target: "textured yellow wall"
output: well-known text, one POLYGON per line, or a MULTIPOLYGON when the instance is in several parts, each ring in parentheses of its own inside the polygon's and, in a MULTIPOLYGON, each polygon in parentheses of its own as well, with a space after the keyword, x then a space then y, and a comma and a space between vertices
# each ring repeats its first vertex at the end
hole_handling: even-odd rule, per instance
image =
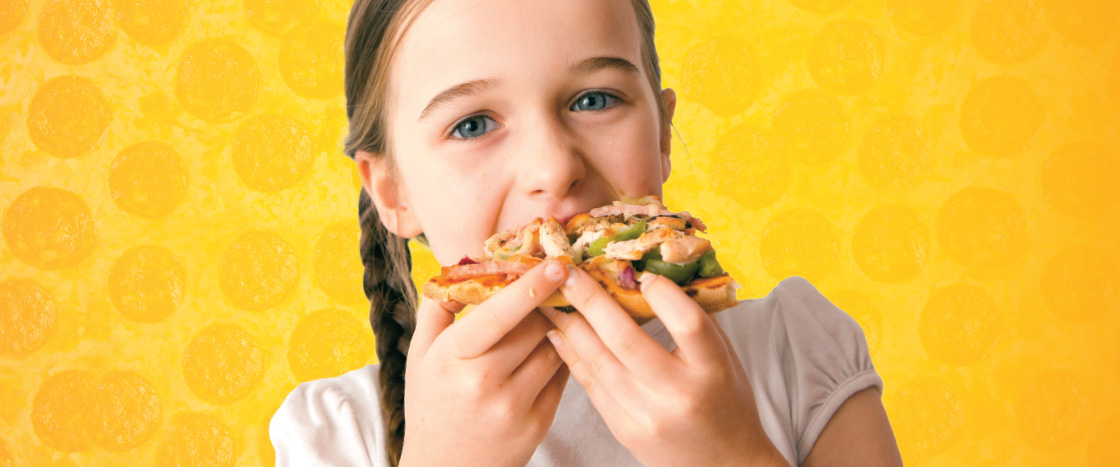
MULTIPOLYGON (((1120 296, 1120 207, 1120 3, 1115 0, 783 0, 747 1, 654 0, 665 86, 678 90, 673 175, 666 187, 667 204, 702 215, 728 269, 745 286, 739 298, 762 296, 787 275, 804 275, 863 325, 885 388, 884 400, 908 465, 1049 465, 1117 462, 1120 296)), ((255 465, 272 461, 266 422, 297 382, 337 374, 374 361, 356 250, 356 177, 339 148, 345 121, 341 91, 341 45, 348 2, 300 0, 2 0, 0 12, 0 465, 255 465)), ((431 255, 417 249, 415 279, 424 280, 438 269, 431 255)))

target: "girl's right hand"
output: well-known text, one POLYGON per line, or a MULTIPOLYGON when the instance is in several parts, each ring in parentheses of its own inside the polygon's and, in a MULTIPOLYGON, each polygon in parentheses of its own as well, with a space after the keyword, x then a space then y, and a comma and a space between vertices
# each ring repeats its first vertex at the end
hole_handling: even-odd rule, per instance
POLYGON ((426 465, 445 465, 524 466, 549 430, 569 374, 545 335, 554 325, 535 309, 556 290, 567 274, 562 264, 554 260, 548 260, 534 267, 521 277, 476 307, 471 313, 455 322, 454 314, 463 308, 461 304, 424 299, 417 309, 417 326, 411 342, 406 365, 405 407, 406 421, 401 466, 426 465))

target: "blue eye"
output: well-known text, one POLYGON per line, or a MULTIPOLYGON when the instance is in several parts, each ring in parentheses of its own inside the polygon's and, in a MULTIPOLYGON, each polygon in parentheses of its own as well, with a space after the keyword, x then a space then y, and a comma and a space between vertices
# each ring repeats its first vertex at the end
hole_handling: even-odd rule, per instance
POLYGON ((486 133, 491 129, 496 128, 497 124, 493 119, 484 115, 476 115, 467 118, 459 122, 455 127, 450 136, 461 139, 467 139, 476 138, 486 133))
POLYGON ((603 92, 590 92, 579 97, 569 110, 577 111, 590 110, 600 110, 611 107, 621 101, 616 97, 603 92))

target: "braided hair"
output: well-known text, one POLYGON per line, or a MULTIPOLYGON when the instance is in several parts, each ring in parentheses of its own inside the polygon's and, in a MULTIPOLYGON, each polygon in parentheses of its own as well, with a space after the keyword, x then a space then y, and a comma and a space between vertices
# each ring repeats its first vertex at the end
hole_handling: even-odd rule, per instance
MULTIPOLYGON (((402 455, 405 430, 404 400, 406 359, 416 323, 417 290, 411 278, 411 258, 407 239, 396 235, 384 226, 369 194, 363 189, 359 197, 358 212, 361 233, 359 250, 364 268, 363 289, 370 302, 369 320, 376 339, 376 351, 380 364, 379 371, 380 401, 386 441, 385 451, 390 465, 396 467, 402 455)), ((385 117, 391 58, 403 35, 419 12, 433 0, 354 0, 348 20, 345 41, 344 86, 349 127, 343 150, 344 154, 353 159, 359 150, 378 158, 386 158, 385 169, 395 173, 397 169, 388 140, 388 122, 385 117)), ((639 23, 644 65, 655 96, 660 96, 660 67, 654 44, 654 23, 648 0, 631 0, 639 23)), ((663 121, 668 119, 662 99, 657 98, 663 121)), ((428 241, 422 233, 417 240, 426 246, 428 241)))
POLYGON ((411 338, 415 329, 416 289, 411 277, 411 259, 406 240, 388 231, 382 224, 368 194, 363 190, 359 199, 359 216, 361 229, 360 250, 364 268, 363 283, 364 291, 371 304, 369 318, 376 337, 376 352, 380 363, 379 374, 381 397, 382 417, 385 422, 387 449, 392 465, 396 465, 403 449, 404 429, 404 378, 407 354, 411 338))

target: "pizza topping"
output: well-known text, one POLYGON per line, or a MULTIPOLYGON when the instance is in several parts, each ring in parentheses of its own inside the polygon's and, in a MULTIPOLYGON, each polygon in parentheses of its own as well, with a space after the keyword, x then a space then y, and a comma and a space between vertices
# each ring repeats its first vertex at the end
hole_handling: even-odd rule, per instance
POLYGON ((637 290, 638 288, 637 284, 634 278, 634 269, 630 266, 625 266, 619 274, 619 283, 622 288, 629 290, 637 290))
POLYGON ((597 240, 607 235, 605 231, 590 232, 585 232, 572 244, 573 256, 578 259, 576 262, 582 262, 588 247, 597 240))
POLYGON ((680 264, 664 261, 658 258, 659 255, 651 255, 658 250, 652 250, 650 256, 643 261, 643 271, 664 276, 672 280, 679 285, 683 285, 691 281, 693 277, 699 268, 699 262, 697 261, 685 264, 680 264))
POLYGON ((458 263, 458 265, 477 264, 478 262, 470 258, 469 256, 465 255, 458 263))
POLYGON ((646 232, 636 239, 618 242, 608 245, 604 253, 610 258, 616 259, 637 260, 641 259, 643 255, 653 249, 657 248, 663 243, 682 236, 681 232, 669 229, 662 228, 646 232))
POLYGON ((668 229, 682 231, 686 230, 688 227, 688 222, 680 217, 674 216, 657 216, 650 220, 648 223, 650 230, 664 229, 668 229))
POLYGON ((716 259, 715 252, 714 250, 709 250, 698 259, 699 267, 697 274, 701 277, 712 277, 724 274, 724 271, 716 259))
POLYGON ((539 242, 543 249, 545 256, 549 258, 562 256, 564 255, 575 256, 563 226, 552 216, 542 224, 539 230, 539 242))
POLYGON ((616 233, 608 237, 602 237, 594 241, 587 250, 587 256, 597 256, 604 253, 605 249, 611 244, 617 242, 622 242, 637 239, 645 233, 647 225, 646 221, 641 221, 633 225, 623 228, 616 233))
POLYGON ((611 205, 592 209, 589 214, 591 219, 583 219, 585 223, 596 218, 621 214, 627 219, 636 216, 656 217, 661 216, 672 216, 681 218, 689 225, 685 226, 694 228, 702 232, 706 231, 706 226, 703 222, 686 211, 675 213, 667 209, 656 196, 651 195, 636 200, 626 198, 622 201, 614 201, 611 205))
POLYGON ((517 229, 504 231, 491 236, 485 243, 485 257, 489 259, 504 260, 515 254, 519 254, 529 256, 544 257, 544 250, 540 243, 539 236, 539 231, 544 221, 540 218, 536 218, 530 223, 517 229))
POLYGON ((696 261, 706 252, 712 250, 711 242, 706 239, 694 236, 683 234, 675 238, 670 239, 662 243, 660 247, 660 254, 666 262, 682 264, 696 261))
POLYGON ((442 267, 442 276, 449 281, 461 281, 484 276, 501 275, 507 275, 520 276, 542 261, 540 259, 522 255, 514 255, 508 260, 486 261, 478 263, 442 267))

